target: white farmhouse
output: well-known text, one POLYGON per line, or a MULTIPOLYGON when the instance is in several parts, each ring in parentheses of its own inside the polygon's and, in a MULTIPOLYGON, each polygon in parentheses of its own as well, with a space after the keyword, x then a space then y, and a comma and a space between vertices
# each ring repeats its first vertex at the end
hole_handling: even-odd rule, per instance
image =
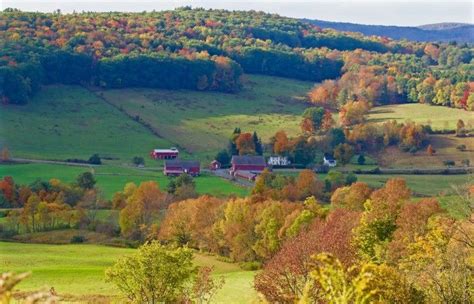
POLYGON ((284 156, 270 156, 267 163, 272 166, 287 166, 291 164, 290 160, 288 160, 288 157, 284 156))
POLYGON ((325 155, 323 159, 323 164, 329 167, 335 167, 337 164, 336 160, 331 156, 325 155))

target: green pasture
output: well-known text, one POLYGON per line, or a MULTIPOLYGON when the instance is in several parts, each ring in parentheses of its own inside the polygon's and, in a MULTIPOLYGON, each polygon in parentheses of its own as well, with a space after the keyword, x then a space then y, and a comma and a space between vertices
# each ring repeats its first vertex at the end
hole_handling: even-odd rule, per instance
MULTIPOLYGON (((126 183, 131 182, 140 183, 140 182, 153 180, 159 183, 161 189, 165 189, 170 180, 160 170, 144 170, 144 169, 109 166, 89 167, 84 167, 50 164, 46 164, 32 163, 30 164, 0 165, 0 177, 7 176, 12 176, 14 180, 17 184, 29 184, 38 179, 47 180, 55 178, 67 183, 74 182, 77 176, 81 173, 88 171, 94 173, 97 181, 97 186, 102 192, 105 198, 110 199, 114 193, 123 189, 126 183)), ((230 195, 245 196, 250 190, 236 185, 228 181, 205 172, 200 176, 195 178, 197 192, 201 194, 211 194, 217 196, 226 196, 230 195)))
POLYGON ((148 89, 131 89, 107 90, 99 93, 111 103, 121 108, 133 117, 138 117, 152 127, 157 133, 203 159, 210 160, 218 150, 226 147, 230 135, 235 127, 240 127, 243 132, 251 132, 255 131, 266 141, 279 130, 284 129, 289 135, 295 135, 300 132, 301 115, 305 107, 300 98, 312 87, 313 83, 267 76, 247 75, 248 79, 242 92, 235 94, 229 94, 213 92, 175 91, 148 89))
POLYGON ((430 124, 434 130, 440 130, 444 129, 449 130, 455 130, 457 121, 461 118, 470 129, 474 128, 474 116, 471 112, 460 109, 451 108, 443 106, 434 106, 425 104, 413 103, 408 104, 403 104, 393 105, 374 107, 370 112, 368 118, 368 122, 383 122, 389 120, 395 120, 402 122, 409 120, 423 124, 430 124))
POLYGON ((6 106, 0 107, 0 147, 7 147, 10 151, 12 157, 62 160, 70 158, 88 159, 92 154, 97 153, 104 157, 119 158, 118 162, 125 162, 130 163, 133 156, 141 156, 146 157, 153 148, 159 146, 169 147, 171 144, 167 141, 152 134, 149 130, 106 103, 87 90, 79 86, 58 86, 46 86, 25 106, 6 106))
MULTIPOLYGON (((31 272, 31 276, 16 287, 18 291, 30 291, 44 289, 48 290, 53 286, 59 295, 73 295, 77 299, 90 299, 101 295, 116 297, 120 294, 113 284, 104 282, 104 270, 110 266, 119 258, 133 253, 135 249, 118 248, 95 245, 59 245, 29 244, 0 242, 0 272, 12 271, 17 273, 26 272, 31 272)), ((214 257, 200 254, 195 254, 195 263, 199 266, 213 266, 215 275, 225 278, 225 284, 214 299, 214 303, 248 303, 257 297, 252 285, 255 272, 241 270, 237 265, 220 261, 214 257)))

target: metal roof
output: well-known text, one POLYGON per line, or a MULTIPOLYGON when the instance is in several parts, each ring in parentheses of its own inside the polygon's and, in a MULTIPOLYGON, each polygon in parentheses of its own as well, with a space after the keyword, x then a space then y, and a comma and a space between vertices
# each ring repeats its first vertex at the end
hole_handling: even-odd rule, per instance
POLYGON ((243 156, 232 156, 231 164, 244 165, 257 165, 266 166, 266 164, 265 160, 263 156, 255 156, 247 155, 243 156))

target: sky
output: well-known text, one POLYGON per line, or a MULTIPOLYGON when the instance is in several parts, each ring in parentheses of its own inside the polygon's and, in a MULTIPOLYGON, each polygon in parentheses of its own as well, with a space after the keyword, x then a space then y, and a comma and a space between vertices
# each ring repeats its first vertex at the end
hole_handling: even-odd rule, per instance
POLYGON ((464 0, 357 0, 283 0, 276 1, 266 0, 234 0, 230 1, 218 0, 153 0, 34 0, 0 0, 2 10, 8 7, 17 8, 26 11, 36 11, 49 12, 59 9, 63 12, 100 11, 123 11, 136 12, 156 10, 165 10, 187 5, 198 7, 234 10, 256 10, 268 12, 290 17, 316 19, 331 21, 348 22, 367 24, 413 26, 444 22, 454 22, 473 23, 474 10, 473 5, 474 1, 464 0))

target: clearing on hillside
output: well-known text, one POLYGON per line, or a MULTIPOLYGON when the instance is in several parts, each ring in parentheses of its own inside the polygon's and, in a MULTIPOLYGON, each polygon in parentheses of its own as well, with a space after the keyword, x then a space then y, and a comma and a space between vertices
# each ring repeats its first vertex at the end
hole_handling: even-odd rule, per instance
POLYGON ((425 104, 411 103, 409 104, 402 104, 382 106, 375 107, 370 111, 368 119, 369 122, 383 122, 389 120, 396 120, 400 122, 404 122, 408 120, 423 124, 428 124, 432 126, 433 130, 455 130, 458 119, 463 119, 468 129, 474 129, 474 116, 471 112, 460 109, 450 108, 443 106, 433 106, 425 104))

